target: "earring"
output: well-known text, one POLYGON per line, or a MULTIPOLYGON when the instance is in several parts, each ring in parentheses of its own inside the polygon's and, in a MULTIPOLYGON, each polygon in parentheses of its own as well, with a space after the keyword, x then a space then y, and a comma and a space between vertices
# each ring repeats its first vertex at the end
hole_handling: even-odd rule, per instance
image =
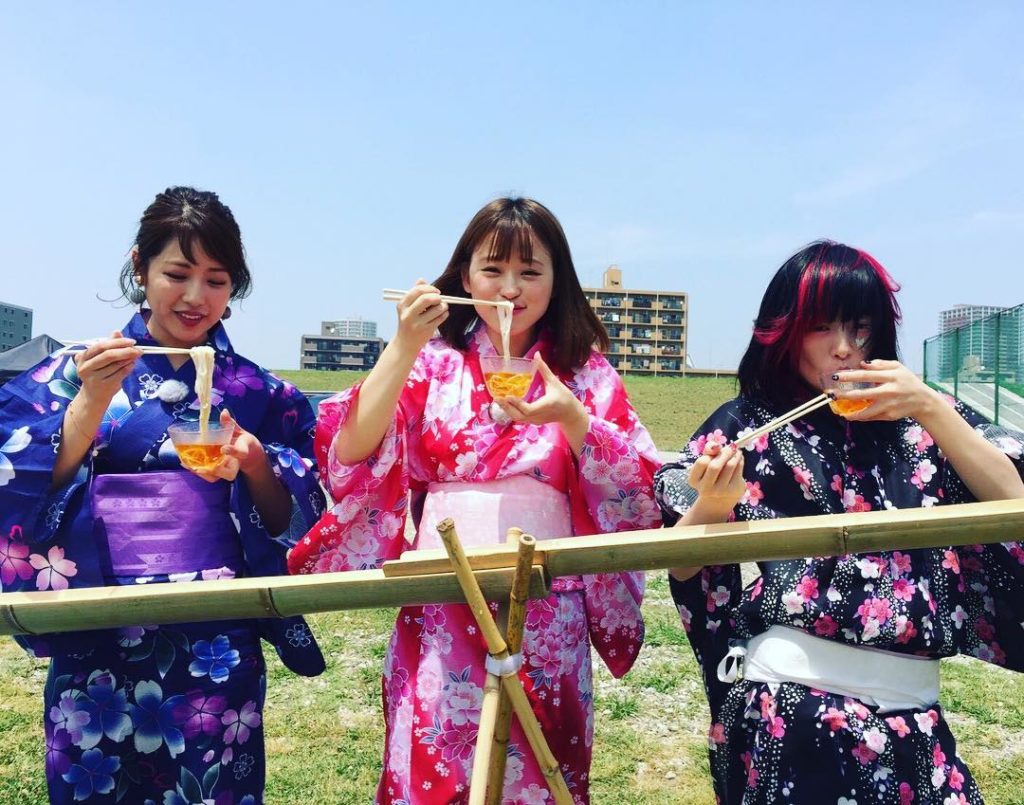
POLYGON ((140 307, 146 298, 144 287, 138 286, 131 289, 128 294, 128 299, 130 303, 140 307))
POLYGON ((232 310, 230 306, 227 306, 221 318, 222 320, 226 320, 230 318, 232 314, 232 310))

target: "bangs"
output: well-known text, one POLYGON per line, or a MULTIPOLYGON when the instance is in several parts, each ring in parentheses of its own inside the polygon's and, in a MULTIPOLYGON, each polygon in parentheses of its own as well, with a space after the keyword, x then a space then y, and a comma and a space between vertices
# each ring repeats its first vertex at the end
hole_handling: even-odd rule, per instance
POLYGON ((802 279, 794 324, 800 329, 809 329, 817 324, 834 322, 851 323, 867 320, 874 326, 883 325, 891 316, 891 305, 888 291, 882 285, 878 277, 869 266, 863 265, 851 271, 840 271, 831 265, 821 265, 808 270, 802 279))
POLYGON ((196 264, 195 247, 197 243, 209 258, 227 270, 234 286, 238 286, 244 282, 244 254, 239 248, 237 236, 212 217, 189 216, 186 211, 186 218, 176 226, 176 239, 183 255, 191 264, 196 264))
MULTIPOLYGON (((517 214, 515 210, 509 210, 508 214, 501 216, 495 223, 495 227, 481 238, 481 242, 490 237, 490 247, 486 257, 489 261, 502 262, 510 260, 513 253, 513 248, 517 249, 519 259, 525 263, 531 263, 533 259, 533 238, 535 234, 532 228, 525 218, 517 214)), ((479 242, 473 249, 479 248, 479 242)))

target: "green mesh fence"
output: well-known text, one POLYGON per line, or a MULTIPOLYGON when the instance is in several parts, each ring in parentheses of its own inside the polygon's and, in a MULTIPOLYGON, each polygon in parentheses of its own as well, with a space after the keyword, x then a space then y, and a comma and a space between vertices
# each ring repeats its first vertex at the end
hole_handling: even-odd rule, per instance
POLYGON ((1019 305, 934 337, 924 340, 924 381, 962 400, 993 422, 1008 427, 1024 430, 1024 305, 1019 305))

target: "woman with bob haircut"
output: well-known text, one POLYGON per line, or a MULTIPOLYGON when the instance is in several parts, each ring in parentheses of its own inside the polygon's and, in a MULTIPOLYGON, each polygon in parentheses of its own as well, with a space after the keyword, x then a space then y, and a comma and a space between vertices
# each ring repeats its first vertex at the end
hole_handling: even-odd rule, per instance
MULTIPOLYGON (((221 321, 230 315, 229 301, 245 296, 251 284, 239 228, 229 208, 213 193, 175 186, 159 194, 144 212, 120 283, 126 299, 140 308, 123 329, 76 352, 57 353, 0 389, 0 591, 27 591, 190 581, 285 573, 285 549, 323 512, 323 499, 313 464, 313 410, 298 391, 234 351, 221 321), (142 353, 144 345, 190 349, 204 344, 214 349, 213 408, 232 435, 219 464, 203 473, 184 470, 168 435, 169 425, 198 419, 194 365, 187 355, 142 353)), ((252 805, 263 801, 265 667, 260 637, 273 643, 288 668, 311 677, 324 669, 322 656, 302 618, 218 621, 37 636, 18 639, 33 656, 51 658, 43 702, 47 784, 51 803, 94 802, 154 803, 219 802, 252 805)))
MULTIPOLYGON (((760 575, 744 586, 738 565, 672 569, 671 590, 703 675, 711 712, 709 753, 716 797, 719 803, 981 803, 982 796, 957 751, 939 702, 939 658, 963 654, 1017 670, 1024 670, 1024 549, 1014 542, 997 545, 902 550, 759 563, 760 575)), ((683 525, 920 507, 1024 497, 1024 435, 992 426, 961 404, 932 390, 898 361, 896 282, 867 252, 824 240, 810 245, 789 259, 770 281, 739 369, 740 396, 722 405, 695 433, 677 462, 665 465, 656 477, 656 493, 667 521, 683 525), (824 407, 736 451, 733 442, 822 391, 868 406, 843 418, 824 407), (846 382, 866 384, 866 388, 841 390, 846 382)))
MULTIPOLYGON (((527 198, 501 198, 486 205, 470 221, 441 277, 432 286, 419 281, 398 304, 398 331, 365 381, 321 404, 315 443, 335 505, 288 557, 292 572, 308 573, 373 568, 407 549, 404 533, 408 492, 413 496, 414 549, 441 548, 435 525, 451 515, 466 545, 503 545, 508 526, 518 526, 539 539, 650 527, 660 519, 651 491, 657 453, 628 400, 620 379, 596 348, 607 346, 607 336, 581 290, 563 229, 548 208, 527 198), (441 294, 514 303, 509 351, 532 359, 539 376, 524 399, 490 397, 480 363, 501 348, 500 324, 493 305, 446 305, 441 294)), ((407 606, 400 611, 384 663, 383 688, 386 735, 383 772, 375 798, 378 803, 441 803, 466 801, 485 678, 486 646, 466 605, 407 606)), ((520 677, 576 802, 587 803, 593 719, 590 647, 594 646, 617 677, 629 670, 643 641, 642 574, 605 574, 555 579, 548 599, 529 602, 520 677)), ((543 802, 552 796, 517 723, 508 746, 504 802, 543 802)))

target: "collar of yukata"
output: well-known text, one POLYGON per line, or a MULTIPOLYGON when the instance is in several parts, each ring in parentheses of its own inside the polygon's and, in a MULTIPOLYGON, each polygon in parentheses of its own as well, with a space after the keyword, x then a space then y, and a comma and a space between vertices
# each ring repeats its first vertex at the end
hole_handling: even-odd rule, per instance
MULTIPOLYGON (((157 344, 147 329, 146 320, 150 312, 146 310, 135 314, 122 331, 125 337, 134 338, 139 344, 157 344)), ((222 323, 218 322, 207 334, 207 339, 205 343, 221 353, 233 353, 233 348, 222 323)))
MULTIPOLYGON (((488 335, 486 327, 480 319, 476 319, 470 328, 467 338, 467 343, 469 350, 481 356, 489 356, 499 354, 488 335)), ((552 343, 549 331, 545 327, 535 342, 523 357, 530 358, 538 351, 545 357, 550 354, 552 343)))

